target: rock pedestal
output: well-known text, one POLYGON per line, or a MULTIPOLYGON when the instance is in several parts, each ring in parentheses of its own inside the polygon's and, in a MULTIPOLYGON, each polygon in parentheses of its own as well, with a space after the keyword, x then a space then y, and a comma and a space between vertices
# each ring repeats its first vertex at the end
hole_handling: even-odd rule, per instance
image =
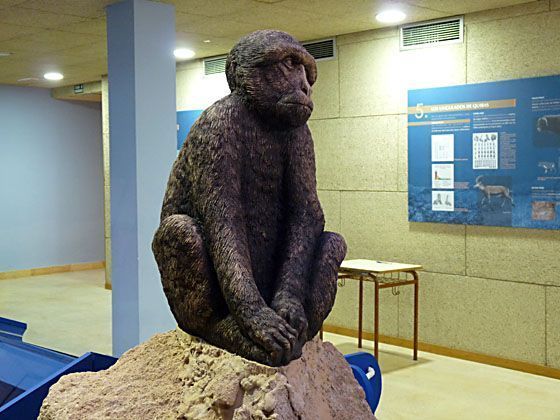
POLYGON ((325 343, 316 338, 305 345, 302 357, 281 368, 273 368, 250 361, 203 342, 178 330, 155 336, 124 354, 115 365, 105 371, 69 374, 61 378, 51 389, 41 408, 39 420, 86 419, 222 419, 245 420, 253 419, 304 420, 365 420, 374 418, 365 400, 363 391, 354 378, 349 366, 341 354, 329 343, 325 343))

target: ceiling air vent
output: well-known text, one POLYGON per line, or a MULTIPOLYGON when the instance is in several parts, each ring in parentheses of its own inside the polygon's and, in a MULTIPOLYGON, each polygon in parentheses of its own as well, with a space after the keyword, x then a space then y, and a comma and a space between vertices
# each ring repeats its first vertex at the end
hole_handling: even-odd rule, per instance
POLYGON ((335 39, 327 39, 325 40, 306 42, 302 44, 311 55, 317 60, 324 60, 333 59, 335 56, 335 39))
POLYGON ((215 74, 224 73, 225 69, 227 56, 221 56, 217 57, 208 58, 203 61, 204 65, 204 75, 211 75, 215 74))
POLYGON ((456 17, 443 19, 400 26, 400 46, 401 50, 413 49, 448 44, 459 43, 463 43, 463 17, 456 17))

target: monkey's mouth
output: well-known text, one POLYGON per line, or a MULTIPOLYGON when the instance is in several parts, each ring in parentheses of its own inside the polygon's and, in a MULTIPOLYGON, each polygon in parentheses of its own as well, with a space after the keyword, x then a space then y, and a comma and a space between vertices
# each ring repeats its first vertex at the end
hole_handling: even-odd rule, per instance
POLYGON ((293 107, 304 107, 310 110, 311 112, 313 109, 313 104, 308 102, 308 103, 301 102, 297 101, 285 101, 287 102, 282 102, 283 105, 293 107))

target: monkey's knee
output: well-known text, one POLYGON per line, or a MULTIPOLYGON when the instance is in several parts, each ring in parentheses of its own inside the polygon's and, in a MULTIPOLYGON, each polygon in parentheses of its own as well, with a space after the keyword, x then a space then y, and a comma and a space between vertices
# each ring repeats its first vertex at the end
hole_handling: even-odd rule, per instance
POLYGON ((165 262, 169 258, 176 257, 178 252, 187 258, 197 258, 203 253, 204 247, 199 227, 195 220, 186 215, 171 215, 163 220, 155 234, 152 244, 152 248, 157 261, 165 262))
POLYGON ((314 337, 318 332, 324 320, 330 312, 334 304, 337 288, 338 270, 346 254, 346 244, 344 239, 341 235, 331 232, 325 232, 320 236, 317 248, 316 257, 311 280, 311 285, 306 304, 306 313, 308 320, 308 339, 314 337))
POLYGON ((180 327, 188 332, 198 335, 198 331, 202 329, 206 323, 224 316, 224 308, 227 308, 222 296, 209 256, 204 245, 200 229, 195 220, 186 215, 172 215, 163 220, 154 237, 152 248, 160 271, 162 284, 171 309, 180 327))

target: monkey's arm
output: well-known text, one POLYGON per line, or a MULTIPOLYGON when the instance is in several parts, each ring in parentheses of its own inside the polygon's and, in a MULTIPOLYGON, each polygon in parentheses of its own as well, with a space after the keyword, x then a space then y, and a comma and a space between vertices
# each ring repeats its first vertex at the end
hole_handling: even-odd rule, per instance
POLYGON ((303 302, 308 277, 309 277, 317 240, 324 227, 324 217, 317 194, 316 187, 315 162, 312 138, 309 130, 306 125, 291 139, 288 150, 287 182, 289 214, 286 227, 287 231, 283 260, 278 280, 277 288, 273 302, 275 309, 284 305, 290 306, 295 301, 303 302))

